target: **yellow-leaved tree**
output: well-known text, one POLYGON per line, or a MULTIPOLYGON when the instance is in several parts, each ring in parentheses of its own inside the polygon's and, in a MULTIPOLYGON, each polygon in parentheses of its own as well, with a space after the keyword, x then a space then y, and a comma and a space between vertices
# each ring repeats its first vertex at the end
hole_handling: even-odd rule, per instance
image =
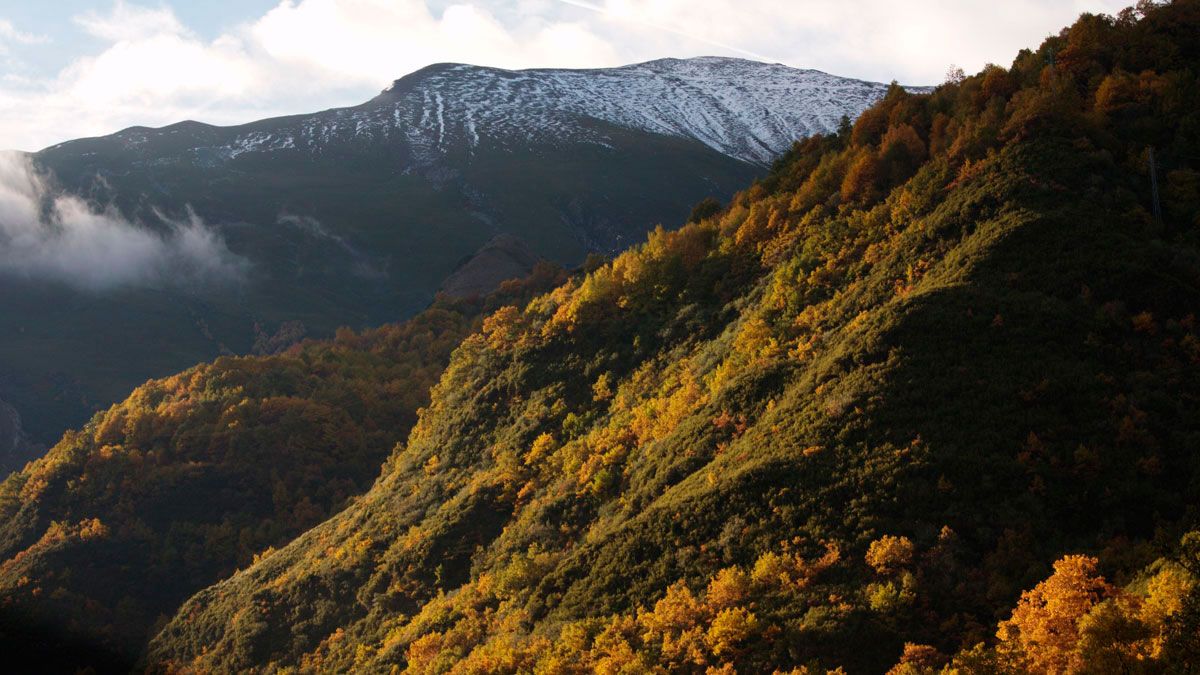
POLYGON ((1117 596, 1119 591, 1097 573, 1097 559, 1080 555, 1069 555, 1054 563, 1054 573, 1031 590, 1024 592, 1010 618, 1000 624, 997 635, 1000 641, 997 651, 1011 667, 1028 672, 1045 673, 1065 673, 1077 671, 1081 665, 1076 647, 1079 640, 1079 623, 1094 607, 1106 599, 1117 596))

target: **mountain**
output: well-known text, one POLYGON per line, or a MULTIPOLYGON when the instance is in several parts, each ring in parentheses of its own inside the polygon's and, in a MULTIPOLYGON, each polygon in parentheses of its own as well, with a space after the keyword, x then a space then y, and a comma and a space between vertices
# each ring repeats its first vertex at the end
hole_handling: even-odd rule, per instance
POLYGON ((1200 347, 1200 163, 1200 2, 1140 3, 1117 17, 1087 15, 1036 50, 921 96, 895 89, 843 133, 804 141, 727 208, 675 231, 655 231, 645 242, 528 304, 500 309, 457 349, 407 441, 390 456, 372 489, 324 523, 186 602, 152 642, 144 663, 152 670, 303 672, 745 672, 980 673, 1187 672, 1200 663, 1200 466, 1197 461, 1200 347))
POLYGON ((487 151, 499 146, 518 153, 532 146, 566 145, 581 142, 604 146, 616 140, 610 136, 613 127, 698 141, 723 155, 766 167, 799 138, 835 129, 844 115, 859 113, 883 95, 886 85, 838 77, 817 71, 725 57, 700 57, 689 59, 665 59, 617 68, 584 70, 536 69, 515 71, 460 64, 435 64, 397 80, 377 97, 360 106, 270 120, 225 129, 189 122, 160 129, 132 128, 111 137, 59 144, 39 154, 50 161, 103 149, 125 155, 132 161, 202 165, 224 164, 241 156, 270 155, 295 151, 316 156, 341 154, 356 145, 389 145, 413 172, 445 162, 447 155, 487 151))
MULTIPOLYGON (((803 140, 724 206, 705 200, 677 230, 656 228, 638 245, 565 274, 540 264, 526 282, 506 282, 488 299, 443 297, 409 323, 303 343, 268 356, 227 358, 148 384, 0 485, 0 639, 10 660, 30 654, 68 670, 121 665, 112 651, 144 648, 140 665, 150 672, 388 672, 1003 673, 1190 672, 1200 664, 1200 420, 1200 219, 1200 1, 1142 4, 1115 17, 1088 15, 1013 61, 917 94, 894 86, 850 126, 803 140), (371 458, 384 457, 373 484, 362 492, 371 458), (181 601, 206 576, 224 578, 181 601)), ((501 238, 486 255, 459 258, 455 270, 523 258, 520 242, 501 238)))
MULTIPOLYGON (((229 270, 203 283, 175 273, 175 263, 154 278, 112 288, 82 289, 29 274, 0 274, 0 395, 20 412, 32 437, 48 444, 149 377, 162 376, 227 353, 248 353, 261 331, 301 322, 310 336, 329 336, 340 325, 360 328, 405 318, 423 309, 460 263, 501 234, 523 240, 534 255, 566 265, 579 264, 589 252, 614 253, 638 240, 657 223, 678 221, 702 197, 728 198, 801 137, 834 130, 843 116, 854 117, 886 92, 887 86, 732 58, 660 61, 614 69, 510 71, 455 64, 435 65, 409 75, 364 105, 223 128, 189 121, 159 129, 131 128, 111 136, 65 142, 30 156, 33 171, 47 174, 45 202, 60 194, 80 195, 95 213, 115 213, 138 229, 170 237, 187 224, 216 242, 229 270)), ((52 266, 91 280, 99 261, 71 261, 52 266)))

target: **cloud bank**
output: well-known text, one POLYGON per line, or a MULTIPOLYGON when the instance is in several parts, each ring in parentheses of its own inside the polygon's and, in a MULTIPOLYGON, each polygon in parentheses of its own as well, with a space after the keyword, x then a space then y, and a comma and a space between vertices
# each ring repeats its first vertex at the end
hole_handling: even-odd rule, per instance
MULTIPOLYGON (((952 62, 974 72, 989 62, 1008 64, 1020 48, 1034 46, 1085 11, 1114 13, 1133 0, 908 0, 586 0, 283 0, 262 15, 209 37, 201 37, 182 22, 168 4, 146 5, 116 0, 104 10, 74 16, 72 25, 99 44, 54 75, 29 78, 12 68, 0 78, 0 148, 36 149, 70 138, 109 133, 134 124, 157 126, 191 118, 221 125, 360 102, 403 75, 434 62, 453 61, 505 67, 605 67, 669 56, 684 57, 711 54, 751 57, 877 81, 897 80, 909 84, 937 84, 952 62)), ((5 20, 0 8, 0 55, 7 46, 12 60, 37 37, 5 20)))
POLYGON ((23 155, 0 152, 0 277, 60 283, 81 290, 99 292, 131 287, 190 287, 199 284, 224 284, 242 279, 249 263, 230 252, 223 240, 191 211, 182 219, 163 218, 167 230, 162 233, 123 218, 114 208, 98 209, 76 196, 54 191, 23 155))

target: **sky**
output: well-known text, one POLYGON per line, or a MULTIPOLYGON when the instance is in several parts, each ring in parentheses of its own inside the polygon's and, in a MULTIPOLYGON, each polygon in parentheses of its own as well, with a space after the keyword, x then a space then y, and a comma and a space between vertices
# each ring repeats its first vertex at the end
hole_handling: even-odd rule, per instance
POLYGON ((724 55, 774 62, 876 81, 937 85, 953 63, 973 73, 988 63, 1009 64, 1019 49, 1034 46, 1085 12, 1116 13, 1131 0, 598 0, 0 0, 0 149, 37 150, 68 139, 111 133, 133 125, 159 126, 187 119, 225 125, 364 102, 401 76, 431 63, 451 61, 508 68, 549 67, 607 67, 665 57, 724 55))

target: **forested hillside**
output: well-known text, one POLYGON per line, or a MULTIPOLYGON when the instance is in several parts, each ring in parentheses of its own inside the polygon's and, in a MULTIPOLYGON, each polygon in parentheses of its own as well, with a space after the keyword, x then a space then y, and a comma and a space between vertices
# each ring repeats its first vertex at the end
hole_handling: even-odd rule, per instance
POLYGON ((1114 18, 1088 15, 1035 50, 919 96, 896 87, 850 127, 800 143, 758 184, 676 231, 660 231, 610 263, 531 301, 499 309, 459 346, 407 441, 391 455, 374 487, 324 523, 187 601, 152 643, 144 664, 161 671, 488 672, 886 672, 1113 672, 1183 671, 1200 663, 1200 592, 1196 585, 1200 420, 1200 255, 1200 1, 1144 2, 1114 18))
POLYGON ((225 358, 140 387, 125 401, 97 415, 82 430, 69 433, 43 457, 0 484, 0 640, 10 658, 27 651, 37 658, 62 659, 61 666, 132 664, 152 633, 190 594, 246 566, 272 546, 280 546, 339 510, 347 499, 369 488, 392 447, 406 435, 457 343, 478 327, 482 314, 557 286, 564 278, 558 269, 543 264, 524 282, 508 282, 490 297, 439 301, 408 322, 361 333, 344 330, 333 341, 307 341, 270 356, 225 358))

